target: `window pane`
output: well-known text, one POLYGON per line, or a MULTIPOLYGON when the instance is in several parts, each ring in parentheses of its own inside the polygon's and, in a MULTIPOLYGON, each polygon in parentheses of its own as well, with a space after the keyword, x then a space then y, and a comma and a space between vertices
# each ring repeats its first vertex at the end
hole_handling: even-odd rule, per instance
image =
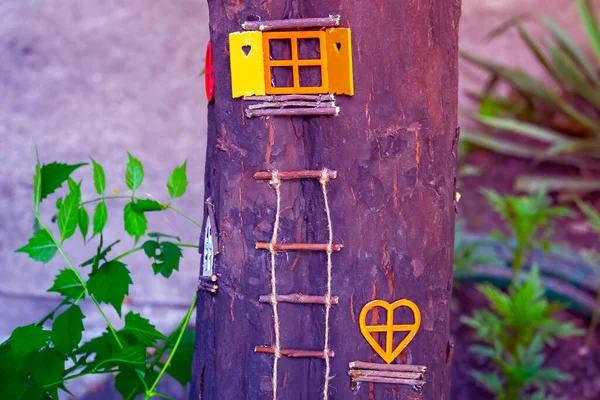
POLYGON ((317 38, 310 38, 306 39, 298 39, 298 59, 321 59, 320 48, 320 40, 317 38))
POLYGON ((319 66, 305 66, 299 68, 300 87, 318 87, 322 86, 321 67, 319 66))
POLYGON ((271 86, 275 88, 282 87, 294 87, 293 80, 293 71, 292 67, 271 67, 271 86))
POLYGON ((270 59, 273 60, 292 60, 291 49, 291 39, 269 39, 270 59))

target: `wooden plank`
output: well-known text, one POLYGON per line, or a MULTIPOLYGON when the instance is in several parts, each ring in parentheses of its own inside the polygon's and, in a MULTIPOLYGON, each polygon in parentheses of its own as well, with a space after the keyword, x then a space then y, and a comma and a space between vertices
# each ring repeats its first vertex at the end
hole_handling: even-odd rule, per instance
POLYGON ((349 370, 348 375, 352 377, 363 376, 371 376, 388 377, 400 379, 416 379, 423 380, 423 373, 417 372, 406 372, 386 371, 364 370, 349 370))
POLYGON ((246 116, 249 118, 267 116, 334 116, 340 113, 340 107, 324 107, 320 108, 308 107, 302 108, 276 109, 250 110, 246 110, 246 116))
POLYGON ((373 376, 359 376, 351 378, 353 381, 360 382, 366 382, 379 383, 399 385, 407 385, 424 386, 426 382, 424 380, 414 379, 409 379, 393 378, 373 376))
POLYGON ((416 372, 426 372, 427 367, 420 365, 398 364, 387 364, 364 362, 358 361, 354 361, 349 364, 349 368, 366 369, 379 370, 386 371, 409 372, 413 371, 416 372))
POLYGON ((332 27, 339 26, 340 18, 338 14, 323 18, 308 18, 294 19, 276 20, 254 21, 247 21, 242 24, 243 29, 248 30, 252 30, 265 31, 298 29, 332 27))

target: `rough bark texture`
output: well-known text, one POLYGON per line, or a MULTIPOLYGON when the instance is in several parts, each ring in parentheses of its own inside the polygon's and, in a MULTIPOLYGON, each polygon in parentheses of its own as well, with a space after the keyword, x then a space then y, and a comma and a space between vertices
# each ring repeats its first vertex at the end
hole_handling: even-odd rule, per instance
MULTIPOLYGON (((255 241, 270 241, 274 221, 275 193, 266 182, 252 179, 257 171, 276 169, 283 171, 328 168, 338 171, 338 178, 327 183, 335 242, 345 246, 333 255, 333 295, 339 296, 339 304, 332 306, 331 321, 332 376, 330 399, 411 399, 439 400, 448 398, 449 301, 451 296, 457 118, 457 36, 460 1, 446 0, 391 1, 387 0, 251 0, 243 1, 209 0, 211 37, 214 51, 216 89, 215 104, 209 105, 206 196, 214 199, 221 254, 216 257, 219 290, 216 296, 199 291, 192 399, 270 399, 273 355, 253 353, 256 345, 272 345, 274 340, 271 304, 259 303, 259 296, 270 293, 270 257, 268 251, 255 249, 255 241), (338 117, 278 117, 245 119, 243 101, 231 99, 227 33, 239 31, 244 20, 319 17, 341 13, 341 25, 352 28, 355 96, 335 99, 342 111, 338 117), (372 299, 394 300, 407 298, 419 305, 423 319, 420 332, 396 362, 426 365, 427 382, 420 396, 408 386, 363 383, 356 393, 351 390, 347 372, 349 361, 380 361, 358 330, 358 313, 372 299)), ((327 223, 318 180, 282 181, 282 214, 279 242, 327 243, 327 223)), ((326 254, 318 252, 288 252, 277 256, 278 294, 324 295, 326 282, 326 254)), ((324 310, 323 305, 280 304, 281 346, 285 349, 323 350, 324 310)), ((324 377, 324 359, 281 359, 279 363, 279 399, 320 399, 324 377)))

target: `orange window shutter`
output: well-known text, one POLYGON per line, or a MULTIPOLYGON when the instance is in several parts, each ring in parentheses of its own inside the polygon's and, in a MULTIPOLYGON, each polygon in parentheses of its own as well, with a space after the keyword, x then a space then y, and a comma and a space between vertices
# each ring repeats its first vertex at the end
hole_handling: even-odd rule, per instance
POLYGON ((347 95, 352 96, 354 95, 351 37, 351 32, 349 28, 331 28, 326 31, 327 52, 328 70, 329 92, 333 94, 347 95))
POLYGON ((265 95, 264 59, 262 33, 257 31, 249 31, 247 32, 235 32, 229 34, 229 42, 231 73, 232 89, 232 98, 256 95, 265 95))

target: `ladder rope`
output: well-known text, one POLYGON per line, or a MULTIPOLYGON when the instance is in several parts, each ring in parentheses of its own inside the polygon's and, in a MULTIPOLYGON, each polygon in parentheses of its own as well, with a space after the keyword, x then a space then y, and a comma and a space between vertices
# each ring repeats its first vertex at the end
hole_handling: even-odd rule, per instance
POLYGON ((327 292, 325 298, 325 326, 324 347, 325 371, 325 377, 323 393, 323 399, 327 400, 328 396, 329 382, 332 377, 330 377, 331 368, 330 367, 330 351, 329 347, 330 333, 330 329, 329 325, 331 304, 332 259, 333 245, 333 232, 331 215, 326 186, 329 180, 329 171, 325 168, 323 168, 320 180, 323 196, 328 225, 327 258, 327 292))
POLYGON ((273 312, 275 337, 273 373, 272 381, 273 387, 273 400, 277 400, 277 394, 278 364, 279 358, 281 357, 280 338, 280 325, 277 305, 276 278, 276 274, 275 270, 276 266, 276 254, 275 245, 277 241, 279 226, 281 207, 281 197, 280 186, 281 182, 278 176, 278 171, 274 170, 272 174, 272 178, 269 183, 274 189, 276 193, 276 213, 272 237, 269 245, 269 249, 271 256, 271 301, 273 312))

